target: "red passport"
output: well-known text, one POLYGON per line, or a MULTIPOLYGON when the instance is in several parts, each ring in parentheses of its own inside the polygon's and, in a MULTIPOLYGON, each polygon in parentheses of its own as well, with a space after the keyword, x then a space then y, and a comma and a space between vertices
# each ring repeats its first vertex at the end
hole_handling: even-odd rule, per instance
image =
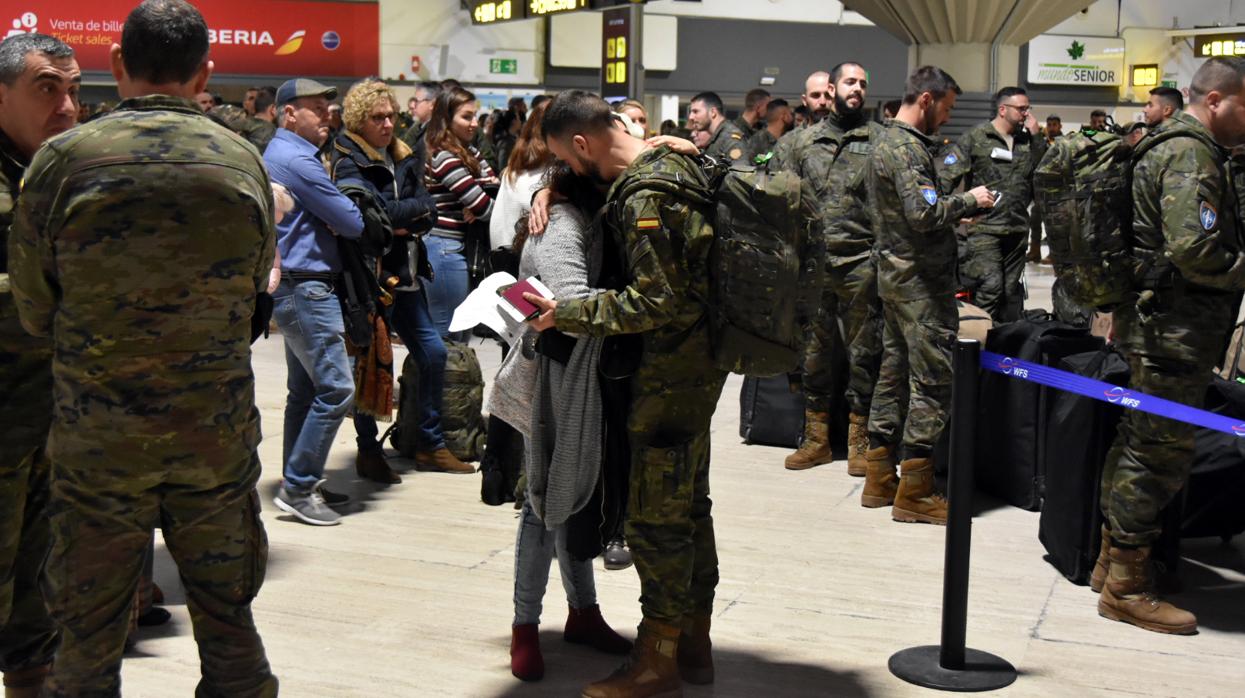
POLYGON ((538 307, 524 298, 523 294, 528 293, 545 298, 552 298, 552 292, 535 277, 530 277, 501 290, 500 294, 517 313, 519 319, 525 321, 530 320, 538 315, 540 311, 538 307))

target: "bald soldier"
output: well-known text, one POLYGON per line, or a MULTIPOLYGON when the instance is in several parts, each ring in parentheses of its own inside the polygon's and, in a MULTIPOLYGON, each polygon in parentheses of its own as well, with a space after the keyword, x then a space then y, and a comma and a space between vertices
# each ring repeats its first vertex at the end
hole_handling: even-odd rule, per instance
POLYGON ((250 325, 258 291, 267 287, 275 253, 272 191, 256 148, 211 120, 193 101, 210 76, 207 26, 197 8, 182 0, 147 0, 131 12, 109 57, 122 101, 115 111, 49 140, 31 159, 9 241, 9 276, 23 327, 53 345, 53 414, 48 449, 52 464, 50 521, 52 545, 43 582, 49 609, 62 631, 62 643, 42 694, 53 698, 120 696, 120 668, 131 604, 153 529, 158 525, 179 572, 198 647, 202 676, 196 696, 254 698, 276 696, 277 686, 251 615, 251 603, 263 580, 268 550, 257 498, 259 423, 250 358, 250 325))
POLYGON ((7 239, 25 167, 44 140, 72 128, 77 117, 81 74, 70 47, 49 35, 21 33, 0 42, 0 424, 4 425, 0 445, 0 670, 4 672, 5 698, 35 698, 51 665, 58 638, 37 583, 50 542, 47 515, 49 464, 44 451, 52 415, 52 351, 46 338, 30 336, 20 325, 7 274, 7 239))

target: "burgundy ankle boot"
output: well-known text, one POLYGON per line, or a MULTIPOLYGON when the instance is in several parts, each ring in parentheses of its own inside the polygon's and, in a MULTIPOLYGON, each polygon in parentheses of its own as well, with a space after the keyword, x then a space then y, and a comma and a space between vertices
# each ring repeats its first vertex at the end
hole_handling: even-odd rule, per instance
POLYGON ((539 644, 538 624, 525 624, 512 627, 512 641, 510 649, 512 674, 517 678, 524 681, 537 681, 544 677, 544 663, 539 644))
POLYGON ((571 643, 588 645, 602 652, 619 655, 626 654, 631 650, 632 643, 619 635, 605 622, 600 612, 599 605, 594 605, 583 609, 570 608, 564 632, 564 641, 571 643))

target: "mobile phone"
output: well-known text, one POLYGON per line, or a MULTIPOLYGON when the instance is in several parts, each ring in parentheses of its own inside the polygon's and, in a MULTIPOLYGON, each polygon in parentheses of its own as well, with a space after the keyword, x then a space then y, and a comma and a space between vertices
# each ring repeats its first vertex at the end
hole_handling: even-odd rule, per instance
POLYGON ((994 205, 997 206, 1003 195, 1002 191, 996 190, 989 190, 994 200, 994 205))

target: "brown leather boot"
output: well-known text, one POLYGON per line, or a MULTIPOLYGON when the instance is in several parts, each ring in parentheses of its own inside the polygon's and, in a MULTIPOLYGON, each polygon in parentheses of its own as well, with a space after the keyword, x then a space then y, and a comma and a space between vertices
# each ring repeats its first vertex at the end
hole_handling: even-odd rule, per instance
POLYGON ((382 451, 367 450, 358 452, 356 458, 356 471, 359 477, 381 484, 398 484, 402 482, 401 477, 391 469, 382 451))
POLYGON ((422 451, 417 452, 415 470, 425 472, 444 472, 458 474, 467 474, 476 472, 474 466, 461 461, 446 448, 443 447, 431 452, 422 451))
POLYGON ((861 506, 868 508, 877 508, 891 505, 894 501, 898 485, 895 470, 896 465, 894 455, 891 448, 886 446, 881 446, 876 448, 868 449, 865 454, 866 462, 866 479, 861 497, 861 506))
POLYGON ((1197 633, 1197 620, 1195 615, 1160 599, 1156 594, 1150 568, 1150 546, 1145 546, 1134 549, 1118 547, 1113 543, 1108 552, 1108 574, 1098 601, 1098 614, 1106 618, 1131 624, 1147 630, 1162 633, 1187 635, 1197 633))
POLYGON ((45 680, 50 671, 51 665, 43 665, 19 670, 12 670, 4 672, 3 676, 4 694, 5 698, 38 698, 45 680))
POLYGON ((832 456, 828 438, 828 412, 817 412, 806 410, 805 417, 805 428, 803 442, 798 450, 786 457, 785 462, 786 469, 793 470, 802 470, 811 468, 818 465, 831 462, 832 456))
POLYGON ((687 617, 679 640, 677 655, 677 663, 682 680, 693 685, 705 685, 714 683, 714 669, 710 636, 711 617, 707 614, 698 614, 687 617))
POLYGON ((645 618, 639 626, 636 641, 629 656, 622 666, 606 679, 586 686, 582 692, 582 698, 678 698, 682 696, 682 683, 676 659, 680 628, 645 618))
POLYGON ((869 435, 867 429, 868 415, 849 414, 848 443, 848 475, 856 477, 865 477, 867 473, 867 462, 866 453, 869 449, 869 435))
POLYGON ((892 509, 892 517, 895 521, 904 522, 927 523, 945 526, 947 517, 947 503, 945 498, 934 493, 934 470, 931 458, 914 458, 905 460, 900 463, 901 477, 892 509))
POLYGON ((1108 574, 1108 553, 1110 546, 1110 533, 1105 523, 1101 528, 1101 544, 1100 551, 1090 578, 1089 586, 1094 593, 1101 593, 1108 574))

